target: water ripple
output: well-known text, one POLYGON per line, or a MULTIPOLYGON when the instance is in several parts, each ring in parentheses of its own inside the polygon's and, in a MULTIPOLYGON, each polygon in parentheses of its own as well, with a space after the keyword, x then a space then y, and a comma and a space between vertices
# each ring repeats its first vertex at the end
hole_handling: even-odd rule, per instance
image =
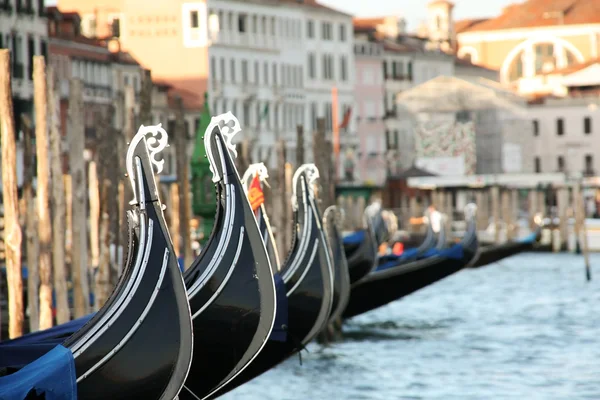
MULTIPOLYGON (((600 301, 600 278, 586 283, 582 257, 566 254, 531 254, 518 255, 495 265, 475 270, 465 270, 401 300, 349 321, 344 327, 344 341, 325 348, 313 343, 303 355, 303 366, 296 357, 223 397, 227 399, 268 400, 327 399, 410 400, 433 399, 448 400, 503 399, 600 400, 600 313, 596 309, 600 301)), ((592 256, 593 272, 600 271, 600 254, 592 256)))

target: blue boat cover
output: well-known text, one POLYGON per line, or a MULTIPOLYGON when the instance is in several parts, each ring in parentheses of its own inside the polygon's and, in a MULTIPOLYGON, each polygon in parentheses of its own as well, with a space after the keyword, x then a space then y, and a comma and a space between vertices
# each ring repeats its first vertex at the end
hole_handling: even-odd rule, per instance
POLYGON ((401 262, 409 260, 415 258, 420 254, 418 248, 410 248, 403 251, 403 253, 399 255, 389 254, 379 257, 379 264, 375 271, 377 271, 389 268, 395 266, 401 262))
MULTIPOLYGON (((452 259, 459 259, 463 258, 463 248, 462 244, 456 244, 451 247, 446 249, 437 249, 433 248, 428 250, 418 257, 418 259, 422 259, 431 257, 436 256, 452 259)), ((376 272, 382 271, 388 269, 398 266, 400 262, 404 261, 410 257, 401 258, 405 255, 406 251, 401 255, 395 258, 392 256, 385 256, 385 260, 390 260, 381 264, 377 267, 376 272)))
POLYGON ((533 232, 528 235, 522 238, 517 240, 517 242, 522 243, 531 243, 535 241, 537 237, 537 232, 533 232))
POLYGON ((70 400, 77 399, 77 390, 75 366, 74 359, 71 351, 63 346, 58 345, 44 355, 15 372, 11 374, 0 378, 0 400, 23 400, 31 393, 47 400, 70 400))
POLYGON ((11 340, 0 342, 0 347, 9 345, 21 345, 39 343, 46 343, 50 342, 58 344, 63 342, 65 339, 73 334, 89 321, 96 313, 92 313, 85 316, 45 330, 30 333, 11 340))
POLYGON ((360 230, 355 232, 354 232, 344 237, 343 238, 343 243, 349 245, 362 243, 365 239, 365 230, 360 230))
POLYGON ((279 273, 274 273, 274 279, 276 291, 276 312, 274 324, 272 331, 269 337, 270 340, 285 342, 287 339, 288 313, 288 301, 287 297, 285 284, 279 273))

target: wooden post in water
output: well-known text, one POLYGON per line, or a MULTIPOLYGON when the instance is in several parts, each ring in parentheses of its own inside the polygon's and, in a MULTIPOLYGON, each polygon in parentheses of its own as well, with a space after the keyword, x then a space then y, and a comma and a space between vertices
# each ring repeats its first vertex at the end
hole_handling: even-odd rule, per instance
POLYGON ((177 95, 175 113, 176 117, 175 126, 175 138, 177 154, 177 178, 180 191, 180 220, 181 244, 183 249, 184 267, 189 267, 193 261, 190 232, 191 206, 189 172, 189 157, 187 156, 188 140, 188 133, 185 128, 184 111, 183 99, 177 95))
POLYGON ((66 248, 66 240, 65 236, 66 226, 66 210, 64 180, 63 180, 62 135, 60 129, 60 98, 58 90, 55 85, 56 77, 52 66, 48 66, 47 71, 49 126, 49 143, 52 198, 52 263, 54 271, 54 289, 57 294, 57 311, 56 318, 58 325, 70 321, 70 312, 67 294, 67 273, 65 252, 66 248))
MULTIPOLYGON (((170 232, 173 232, 172 238, 174 247, 176 254, 181 254, 181 243, 180 214, 180 204, 179 189, 178 184, 175 182, 170 185, 170 200, 171 205, 170 210, 170 232)), ((184 266, 188 268, 188 265, 184 266)))
POLYGON ((273 197, 279 200, 273 207, 274 219, 277 231, 275 238, 278 248, 279 254, 285 254, 289 248, 286 247, 287 237, 292 233, 286 231, 286 225, 285 221, 288 211, 287 209, 289 200, 286 193, 286 173, 285 169, 286 161, 286 154, 285 141, 279 139, 276 144, 277 160, 277 167, 274 175, 276 186, 276 193, 273 197))
POLYGON ((88 190, 90 213, 89 221, 90 219, 90 231, 89 235, 90 239, 91 266, 95 268, 99 267, 100 248, 99 235, 100 213, 100 198, 97 168, 96 162, 92 160, 88 165, 88 190))
MULTIPOLYGON (((106 206, 101 208, 99 228, 99 262, 98 271, 95 277, 95 296, 94 309, 99 310, 105 303, 109 296, 111 284, 110 251, 110 235, 109 231, 110 227, 109 210, 106 206)), ((108 195, 110 182, 106 179, 102 181, 102 186, 99 190, 102 205, 108 203, 108 195)))
POLYGON ((72 229, 72 220, 73 222, 72 213, 72 180, 70 174, 63 174, 63 180, 65 195, 66 213, 65 224, 66 222, 65 241, 65 261, 69 266, 72 262, 72 244, 73 240, 72 229))
POLYGON ((26 208, 25 216, 26 248, 26 260, 28 272, 27 284, 28 292, 29 326, 31 332, 36 332, 39 328, 39 264, 38 259, 39 253, 38 228, 36 207, 33 188, 34 168, 34 136, 31 121, 26 115, 22 115, 24 153, 23 174, 23 183, 22 190, 26 208))
POLYGON ((296 166, 298 167, 305 163, 304 139, 304 132, 303 125, 297 125, 296 130, 296 166))
POLYGON ((9 338, 15 338, 22 335, 24 315, 23 304, 23 287, 21 265, 21 256, 22 234, 19 222, 18 207, 16 160, 16 146, 14 126, 10 67, 11 65, 10 51, 6 49, 0 49, 0 138, 1 152, 4 216, 4 235, 8 297, 9 319, 9 338))
POLYGON ((535 216, 538 211, 539 213, 538 206, 539 208, 538 195, 538 191, 534 189, 530 189, 528 193, 528 203, 529 223, 529 227, 531 231, 536 230, 535 216))
MULTIPOLYGON (((34 103, 36 118, 36 129, 37 185, 36 192, 38 221, 39 254, 40 284, 40 329, 47 329, 53 326, 52 299, 52 242, 51 238, 52 234, 49 195, 49 180, 50 176, 49 149, 47 122, 47 93, 45 64, 43 56, 35 56, 33 60, 34 64, 33 74, 34 90, 34 103)), ((70 320, 69 313, 66 283, 62 291, 56 290, 57 316, 57 322, 60 313, 60 324, 70 320)))
POLYGON ((491 203, 493 223, 495 228, 494 233, 494 243, 498 245, 500 238, 500 224, 499 211, 500 213, 499 206, 499 188, 496 184, 490 188, 491 203))
POLYGON ((583 194, 580 187, 581 183, 578 181, 577 186, 579 194, 576 198, 577 201, 574 203, 578 204, 577 208, 577 212, 580 216, 580 223, 582 234, 582 250, 584 258, 586 273, 586 279, 588 282, 592 280, 591 273, 591 268, 589 255, 588 236, 587 228, 585 223, 586 215, 585 203, 584 199, 583 194))
POLYGON ((477 207, 477 212, 476 216, 477 222, 477 230, 485 230, 488 225, 488 221, 489 217, 487 213, 487 208, 485 202, 486 198, 483 189, 480 189, 476 191, 475 195, 477 207))
POLYGON ((560 244, 557 250, 562 252, 566 247, 568 232, 568 219, 567 215, 568 201, 568 187, 559 187, 557 195, 557 205, 559 216, 559 230, 560 244))
POLYGON ((520 204, 519 189, 515 188, 511 190, 511 213, 512 217, 511 219, 513 227, 512 231, 512 238, 514 239, 518 237, 520 232, 519 233, 520 226, 518 222, 520 208, 520 204))
POLYGON ((510 193, 508 188, 504 188, 501 192, 501 205, 502 221, 504 222, 505 230, 505 240, 510 240, 511 236, 512 220, 510 213, 510 193))
POLYGON ((143 72, 142 84, 140 94, 140 106, 139 117, 140 123, 146 126, 153 125, 152 110, 152 98, 153 84, 152 79, 151 70, 145 68, 143 72))
POLYGON ((291 197, 293 192, 292 188, 294 171, 290 162, 286 162, 285 167, 285 185, 284 187, 285 191, 284 202, 285 200, 284 215, 284 229, 286 233, 286 237, 285 248, 288 249, 291 247, 292 239, 292 232, 296 232, 293 226, 293 212, 291 204, 291 197))
POLYGON ((88 260, 88 248, 86 223, 87 219, 86 176, 84 156, 85 144, 85 129, 83 117, 84 109, 83 103, 82 82, 78 79, 71 79, 70 86, 68 120, 69 158, 72 182, 72 205, 73 209, 72 232, 73 239, 71 272, 73 288, 74 306, 74 315, 76 319, 89 314, 89 289, 87 264, 88 260))

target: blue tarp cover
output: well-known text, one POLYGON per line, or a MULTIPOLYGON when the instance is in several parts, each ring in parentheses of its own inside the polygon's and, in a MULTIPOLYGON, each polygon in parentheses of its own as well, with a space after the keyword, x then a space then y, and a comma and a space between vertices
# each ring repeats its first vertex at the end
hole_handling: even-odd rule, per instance
MULTIPOLYGON (((418 257, 418 259, 422 259, 431 257, 436 256, 453 259, 459 259, 463 258, 463 246, 460 244, 456 244, 449 248, 440 250, 434 248, 429 250, 428 250, 418 257)), ((376 270, 377 272, 392 268, 398 266, 401 262, 406 260, 414 256, 414 254, 410 255, 410 253, 406 255, 408 251, 417 250, 415 249, 409 249, 399 256, 385 256, 385 260, 390 260, 379 265, 376 270)))
POLYGON ((15 339, 6 341, 0 342, 0 346, 21 345, 39 343, 56 342, 56 344, 62 343, 67 337, 72 335, 91 319, 95 313, 91 313, 86 316, 68 322, 48 329, 27 334, 15 339))
POLYGON ((39 396, 43 395, 45 400, 70 400, 77 399, 76 376, 74 359, 70 350, 60 345, 58 345, 41 357, 14 373, 0 378, 0 400, 22 400, 27 397, 28 393, 32 392, 39 396))
POLYGON ((268 339, 271 340, 285 342, 287 339, 287 330, 283 328, 288 326, 288 302, 285 284, 279 273, 275 273, 274 277, 276 292, 276 312, 274 324, 272 331, 268 339))
POLYGON ((535 241, 537 236, 537 232, 532 232, 532 233, 522 238, 517 240, 517 242, 524 243, 531 243, 535 241))
POLYGON ((349 245, 362 243, 365 239, 365 232, 364 230, 360 230, 343 237, 343 243, 349 245))

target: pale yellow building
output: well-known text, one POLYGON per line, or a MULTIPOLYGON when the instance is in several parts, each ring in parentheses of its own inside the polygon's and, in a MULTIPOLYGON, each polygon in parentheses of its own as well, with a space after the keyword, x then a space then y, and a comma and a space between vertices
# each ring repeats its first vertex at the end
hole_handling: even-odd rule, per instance
POLYGON ((457 55, 480 65, 500 71, 500 80, 503 84, 512 86, 523 94, 541 94, 552 93, 553 82, 545 83, 538 78, 550 74, 554 71, 565 70, 577 64, 587 63, 599 57, 600 13, 600 0, 529 0, 522 3, 511 5, 503 9, 501 15, 493 18, 456 21, 454 25, 457 43, 457 55))

